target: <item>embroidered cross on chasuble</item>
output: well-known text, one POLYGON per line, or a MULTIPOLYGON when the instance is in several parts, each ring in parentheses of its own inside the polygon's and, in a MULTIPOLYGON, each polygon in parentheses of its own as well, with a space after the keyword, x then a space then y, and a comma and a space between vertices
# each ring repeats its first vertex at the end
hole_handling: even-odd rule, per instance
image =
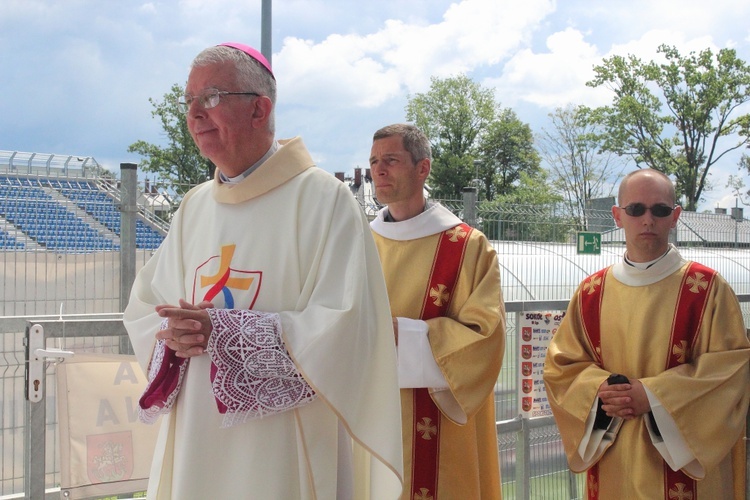
MULTIPOLYGON (((413 490, 410 495, 416 500, 427 500, 436 498, 438 479, 438 463, 440 440, 440 411, 433 401, 427 388, 413 389, 414 421, 413 420, 412 466, 413 490)), ((420 316, 424 320, 444 316, 448 309, 463 260, 467 241, 472 228, 462 223, 442 233, 437 246, 420 316)))
MULTIPOLYGON (((673 318, 670 339, 669 355, 665 362, 665 370, 685 363, 691 360, 690 354, 699 330, 702 315, 715 274, 715 271, 695 262, 691 262, 682 279, 681 286, 673 318)), ((586 336, 600 366, 604 366, 601 354, 600 309, 608 267, 591 276, 583 285, 584 292, 580 294, 580 309, 586 336)), ((664 499, 695 499, 697 491, 696 482, 681 470, 673 471, 663 459, 664 499)), ((599 500, 599 470, 597 462, 587 472, 588 500, 599 500)))

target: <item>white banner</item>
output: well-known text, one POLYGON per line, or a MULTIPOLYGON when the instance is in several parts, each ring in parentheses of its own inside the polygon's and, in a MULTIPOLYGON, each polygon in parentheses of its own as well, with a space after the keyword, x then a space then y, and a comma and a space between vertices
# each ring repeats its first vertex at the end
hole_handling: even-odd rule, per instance
POLYGON ((546 353, 550 340, 557 330, 566 311, 528 311, 517 313, 517 327, 521 334, 518 340, 519 351, 518 356, 518 390, 519 412, 523 418, 552 416, 543 381, 543 370, 546 353))
POLYGON ((146 386, 146 378, 134 356, 77 354, 57 366, 57 384, 61 463, 61 491, 70 499, 97 497, 117 498, 126 493, 128 498, 145 496, 154 446, 160 424, 148 425, 139 422, 137 416, 138 400, 146 386))

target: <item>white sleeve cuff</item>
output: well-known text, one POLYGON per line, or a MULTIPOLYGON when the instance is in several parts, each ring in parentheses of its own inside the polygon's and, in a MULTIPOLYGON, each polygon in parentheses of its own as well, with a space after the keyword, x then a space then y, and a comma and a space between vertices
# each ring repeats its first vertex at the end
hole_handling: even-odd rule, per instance
POLYGON ((643 416, 653 444, 670 467, 675 471, 683 469, 693 477, 700 479, 704 477, 705 471, 691 451, 682 436, 674 420, 669 413, 665 410, 656 396, 644 385, 645 391, 651 407, 651 411, 657 424, 661 437, 654 433, 647 414, 643 416))
POLYGON ((429 342, 428 335, 429 327, 425 321, 398 317, 398 376, 400 388, 421 388, 444 389, 448 388, 448 384, 434 358, 429 342))
POLYGON ((614 441, 621 425, 624 421, 618 417, 613 417, 607 429, 594 429, 594 424, 597 413, 598 402, 598 398, 596 398, 589 413, 585 426, 585 430, 584 435, 578 447, 578 453, 582 463, 588 465, 593 464, 614 441))

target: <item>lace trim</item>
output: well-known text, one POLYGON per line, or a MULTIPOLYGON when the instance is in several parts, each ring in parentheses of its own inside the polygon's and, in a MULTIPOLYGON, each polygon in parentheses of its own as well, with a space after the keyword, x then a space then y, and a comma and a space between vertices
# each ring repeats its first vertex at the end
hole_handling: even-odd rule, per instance
MULTIPOLYGON (((156 422, 161 415, 169 413, 174 405, 180 391, 189 359, 183 360, 178 367, 171 367, 179 370, 177 374, 177 381, 173 390, 166 394, 161 394, 154 396, 160 392, 162 382, 164 377, 159 380, 157 378, 163 368, 169 371, 170 367, 163 367, 168 348, 164 340, 157 340, 147 374, 148 382, 141 399, 142 404, 148 397, 151 404, 144 408, 140 403, 138 409, 138 417, 141 422, 149 424, 156 422)), ((166 318, 161 324, 160 331, 168 327, 166 318)))
POLYGON ((315 393, 300 374, 282 343, 280 316, 274 313, 262 313, 248 310, 208 309, 213 329, 207 349, 215 369, 212 384, 213 393, 224 416, 223 427, 228 427, 267 416, 276 414, 308 404, 316 398, 315 393))

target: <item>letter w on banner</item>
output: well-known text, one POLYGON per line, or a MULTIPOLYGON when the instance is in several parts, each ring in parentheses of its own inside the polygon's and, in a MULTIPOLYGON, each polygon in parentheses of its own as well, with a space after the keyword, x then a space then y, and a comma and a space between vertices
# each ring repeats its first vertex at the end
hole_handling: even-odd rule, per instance
POLYGON ((129 494, 145 492, 159 425, 147 425, 138 421, 138 400, 146 385, 146 377, 133 355, 96 355, 78 354, 57 366, 57 390, 61 464, 61 490, 71 499, 129 494))

